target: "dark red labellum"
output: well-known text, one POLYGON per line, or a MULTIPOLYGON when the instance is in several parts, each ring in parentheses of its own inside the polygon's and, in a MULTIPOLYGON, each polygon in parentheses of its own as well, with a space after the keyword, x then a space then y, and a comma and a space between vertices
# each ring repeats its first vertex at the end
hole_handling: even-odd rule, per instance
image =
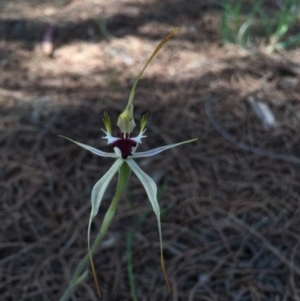
POLYGON ((137 145, 137 143, 129 137, 131 136, 127 134, 126 134, 124 139, 124 135, 120 133, 118 135, 119 139, 114 142, 110 144, 113 148, 116 147, 121 150, 121 155, 123 159, 127 159, 128 156, 132 155, 132 147, 136 147, 137 145))

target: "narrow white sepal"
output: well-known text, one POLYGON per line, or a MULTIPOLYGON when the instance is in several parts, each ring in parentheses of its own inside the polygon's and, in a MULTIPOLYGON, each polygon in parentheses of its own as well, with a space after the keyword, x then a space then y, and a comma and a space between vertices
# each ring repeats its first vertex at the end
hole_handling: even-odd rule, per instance
POLYGON ((113 165, 111 167, 103 176, 94 186, 92 192, 91 201, 92 207, 91 214, 91 218, 94 218, 98 212, 102 199, 107 187, 111 181, 113 177, 117 172, 120 169, 121 165, 125 162, 121 159, 117 159, 113 165))
POLYGON ((160 214, 160 210, 157 198, 157 186, 152 178, 147 175, 136 163, 135 161, 131 159, 127 159, 126 161, 128 165, 138 178, 141 182, 145 189, 150 202, 155 213, 157 218, 159 236, 160 248, 160 253, 162 270, 168 284, 166 273, 165 270, 163 255, 163 249, 162 234, 161 227, 160 214))
POLYGON ((58 137, 62 137, 80 146, 85 149, 86 149, 91 152, 99 156, 103 157, 118 158, 118 156, 114 153, 109 153, 101 151, 95 148, 85 144, 77 142, 67 137, 61 135, 58 137))
POLYGON ((157 186, 152 178, 147 175, 137 164, 134 160, 130 159, 127 159, 126 161, 128 165, 138 178, 141 182, 145 189, 150 202, 157 217, 158 223, 160 229, 160 210, 159 205, 157 199, 157 186))
POLYGON ((196 140, 198 138, 194 139, 178 143, 168 145, 156 148, 148 151, 142 152, 138 152, 134 153, 132 157, 130 157, 134 159, 136 158, 140 158, 153 156, 158 154, 162 152, 171 148, 173 148, 183 144, 192 142, 196 140))
POLYGON ((158 217, 160 216, 160 212, 159 205, 157 199, 157 186, 153 179, 146 174, 137 164, 134 160, 130 159, 127 159, 126 161, 128 165, 131 169, 136 175, 138 177, 145 189, 148 197, 152 205, 153 209, 155 213, 158 217))

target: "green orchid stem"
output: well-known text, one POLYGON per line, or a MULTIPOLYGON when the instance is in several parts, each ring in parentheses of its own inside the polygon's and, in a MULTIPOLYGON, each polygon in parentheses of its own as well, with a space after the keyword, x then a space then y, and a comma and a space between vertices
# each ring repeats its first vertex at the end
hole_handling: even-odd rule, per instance
POLYGON ((88 274, 86 268, 87 265, 90 259, 90 255, 93 255, 96 251, 99 245, 107 231, 112 221, 119 201, 121 197, 122 193, 126 187, 130 174, 130 169, 125 161, 120 168, 119 173, 119 178, 116 192, 111 204, 107 212, 106 213, 99 232, 90 250, 90 254, 85 255, 85 257, 81 260, 76 269, 70 284, 62 296, 58 301, 67 301, 75 287, 82 281, 86 278, 88 274))

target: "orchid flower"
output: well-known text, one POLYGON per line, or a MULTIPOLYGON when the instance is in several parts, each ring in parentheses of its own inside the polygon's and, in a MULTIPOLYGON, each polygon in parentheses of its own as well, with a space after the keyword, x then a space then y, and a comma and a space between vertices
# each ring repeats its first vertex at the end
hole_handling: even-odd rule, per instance
MULTIPOLYGON (((140 131, 138 135, 134 137, 132 133, 136 124, 133 117, 133 100, 136 86, 141 76, 148 65, 160 49, 179 29, 176 28, 168 34, 157 47, 138 76, 132 88, 126 108, 120 115, 117 124, 119 131, 117 137, 112 136, 112 131, 111 120, 105 111, 103 120, 105 129, 101 129, 106 135, 102 138, 107 140, 107 144, 115 151, 111 153, 104 152, 93 147, 73 140, 64 136, 60 136, 69 140, 92 153, 101 157, 106 157, 115 159, 115 161, 108 171, 104 174, 94 186, 92 190, 91 203, 92 207, 88 227, 88 245, 91 264, 98 293, 100 297, 100 291, 97 283, 95 269, 93 264, 90 243, 90 235, 91 223, 97 214, 107 187, 116 173, 119 172, 119 180, 118 187, 122 185, 122 189, 117 189, 117 199, 125 187, 131 170, 141 182, 144 187, 157 219, 160 245, 160 256, 161 266, 168 290, 171 290, 167 277, 164 264, 162 238, 160 216, 160 209, 157 198, 157 186, 152 178, 147 175, 138 165, 135 161, 135 159, 150 157, 177 146, 195 141, 195 139, 159 147, 145 152, 137 152, 138 145, 142 143, 142 139, 145 138, 147 115, 143 116, 140 122, 140 131)), ((109 222, 114 214, 116 205, 111 205, 105 217, 100 231, 104 235, 108 228, 109 222)))

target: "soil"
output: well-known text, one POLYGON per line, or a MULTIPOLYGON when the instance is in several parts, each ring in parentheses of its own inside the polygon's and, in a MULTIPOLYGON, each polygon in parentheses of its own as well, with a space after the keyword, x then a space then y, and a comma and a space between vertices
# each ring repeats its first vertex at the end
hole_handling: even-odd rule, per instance
MULTIPOLYGON (((103 301, 126 300, 180 301, 205 300, 300 300, 300 175, 300 101, 300 49, 268 53, 264 44, 251 49, 223 44, 219 31, 220 9, 216 1, 148 0, 105 1, 101 0, 2 0, 0 4, 0 63, 2 70, 0 77, 0 189, 1 193, 0 212, 0 300, 25 301, 58 300, 70 282, 77 265, 87 251, 87 228, 91 206, 90 195, 93 186, 113 163, 112 159, 99 157, 57 136, 62 135, 106 151, 111 151, 102 138, 104 110, 110 115, 115 133, 118 115, 124 109, 134 80, 157 45, 169 31, 178 25, 181 29, 163 48, 148 68, 138 84, 134 104, 137 125, 143 114, 148 113, 147 137, 139 147, 141 151, 194 138, 198 140, 152 157, 136 160, 142 169, 154 179, 159 189, 166 270, 172 289, 169 294, 160 269, 157 222, 143 187, 135 176, 131 176, 126 194, 121 199, 114 221, 94 257, 103 301), (128 271, 132 268, 136 298, 131 291, 128 271), (261 102, 267 107, 260 117, 254 110, 261 102)), ((88 277, 76 288, 70 300, 98 300, 93 279, 90 272, 88 277)), ((92 227, 92 240, 94 240, 116 188, 116 178, 107 191, 92 227)))

